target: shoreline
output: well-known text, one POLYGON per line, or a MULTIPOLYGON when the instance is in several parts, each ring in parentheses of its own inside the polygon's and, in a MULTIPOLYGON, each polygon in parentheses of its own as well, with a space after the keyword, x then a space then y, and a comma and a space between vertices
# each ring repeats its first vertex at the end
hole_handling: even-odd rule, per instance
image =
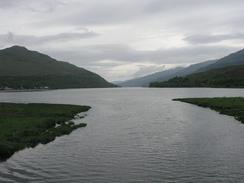
POLYGON ((187 103, 199 106, 200 107, 208 108, 216 111, 222 114, 234 117, 237 120, 244 124, 244 112, 243 114, 244 108, 244 97, 218 97, 214 98, 183 98, 173 99, 173 101, 178 101, 187 103))
POLYGON ((6 90, 0 90, 0 93, 4 93, 15 92, 29 92, 44 91, 49 91, 54 89, 8 89, 6 90))

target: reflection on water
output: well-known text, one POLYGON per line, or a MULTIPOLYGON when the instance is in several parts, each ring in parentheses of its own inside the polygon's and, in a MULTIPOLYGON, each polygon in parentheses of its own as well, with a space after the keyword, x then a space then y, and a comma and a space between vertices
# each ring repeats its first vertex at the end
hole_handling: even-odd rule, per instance
POLYGON ((46 145, 40 145, 33 149, 28 149, 18 152, 6 162, 0 163, 0 182, 73 182, 166 182, 241 182, 244 178, 244 125, 236 121, 231 117, 220 115, 213 111, 188 104, 170 101, 172 98, 189 97, 232 96, 244 96, 244 90, 238 89, 146 89, 134 88, 128 89, 119 88, 115 89, 92 89, 60 90, 40 92, 0 93, 0 101, 11 102, 39 102, 60 103, 89 105, 93 107, 84 120, 89 126, 74 131, 71 135, 60 137, 46 145))

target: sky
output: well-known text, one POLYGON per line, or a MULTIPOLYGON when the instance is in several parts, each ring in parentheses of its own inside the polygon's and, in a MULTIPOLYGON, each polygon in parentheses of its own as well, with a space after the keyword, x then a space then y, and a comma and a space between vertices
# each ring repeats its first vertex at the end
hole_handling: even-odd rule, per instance
POLYGON ((16 45, 24 46, 32 50, 36 50, 49 55, 59 60, 66 61, 99 74, 109 81, 121 81, 174 67, 188 65, 222 57, 244 48, 244 0, 40 0, 0 0, 0 49, 16 45))

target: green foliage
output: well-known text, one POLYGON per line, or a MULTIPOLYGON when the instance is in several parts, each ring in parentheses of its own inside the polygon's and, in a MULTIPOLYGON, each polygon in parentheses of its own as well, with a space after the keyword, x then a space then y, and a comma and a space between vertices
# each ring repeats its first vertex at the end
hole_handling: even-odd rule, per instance
POLYGON ((113 85, 104 83, 104 82, 105 81, 98 78, 92 76, 94 75, 79 75, 75 76, 71 75, 63 76, 45 75, 47 76, 17 76, 19 77, 13 76, 0 76, 0 88, 4 89, 6 87, 14 89, 41 89, 45 87, 47 87, 50 89, 57 89, 76 88, 95 88, 108 87, 112 87, 113 85))
POLYGON ((70 133, 74 130, 81 127, 85 127, 87 124, 75 124, 69 120, 73 119, 76 114, 87 111, 91 108, 88 106, 65 105, 55 104, 24 104, 4 103, 0 103, 0 159, 4 160, 10 157, 15 152, 24 148, 29 147, 33 147, 40 143, 45 144, 55 139, 55 137, 70 133))
POLYGON ((174 99, 175 101, 179 101, 194 104, 203 107, 207 107, 211 109, 215 110, 221 113, 221 114, 225 114, 230 116, 234 116, 235 118, 243 123, 244 123, 244 98, 242 97, 231 97, 225 98, 227 97, 224 97, 220 98, 192 98, 178 99, 174 99))
POLYGON ((60 88, 86 88, 113 87, 116 86, 108 82, 103 78, 96 74, 82 68, 80 68, 66 62, 58 61, 48 56, 35 51, 30 51, 23 47, 15 46, 0 51, 0 88, 7 88, 5 87, 16 89, 30 89, 46 87, 53 89, 60 88))
POLYGON ((189 75, 185 77, 176 77, 167 81, 163 82, 158 82, 152 83, 151 82, 150 87, 209 87, 222 88, 220 87, 227 88, 243 88, 244 86, 244 65, 239 65, 241 66, 235 66, 212 70, 189 75))

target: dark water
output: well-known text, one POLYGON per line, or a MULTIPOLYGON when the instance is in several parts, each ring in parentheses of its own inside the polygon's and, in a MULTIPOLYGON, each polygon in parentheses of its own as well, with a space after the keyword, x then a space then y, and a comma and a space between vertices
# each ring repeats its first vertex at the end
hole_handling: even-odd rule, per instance
POLYGON ((172 98, 183 97, 240 96, 244 96, 244 90, 236 89, 141 89, 137 88, 127 89, 121 89, 99 89, 65 90, 48 91, 44 92, 0 93, 0 101, 19 102, 39 102, 81 104, 89 105, 93 107, 84 120, 89 125, 85 128, 79 129, 68 136, 61 137, 46 145, 40 145, 33 149, 28 149, 18 152, 6 162, 0 163, 0 182, 41 182, 55 182, 59 183, 66 182, 74 183, 82 182, 103 183, 110 182, 177 182, 181 183, 188 182, 244 182, 244 125, 230 117, 224 115, 220 115, 213 111, 188 104, 170 101, 172 98))

